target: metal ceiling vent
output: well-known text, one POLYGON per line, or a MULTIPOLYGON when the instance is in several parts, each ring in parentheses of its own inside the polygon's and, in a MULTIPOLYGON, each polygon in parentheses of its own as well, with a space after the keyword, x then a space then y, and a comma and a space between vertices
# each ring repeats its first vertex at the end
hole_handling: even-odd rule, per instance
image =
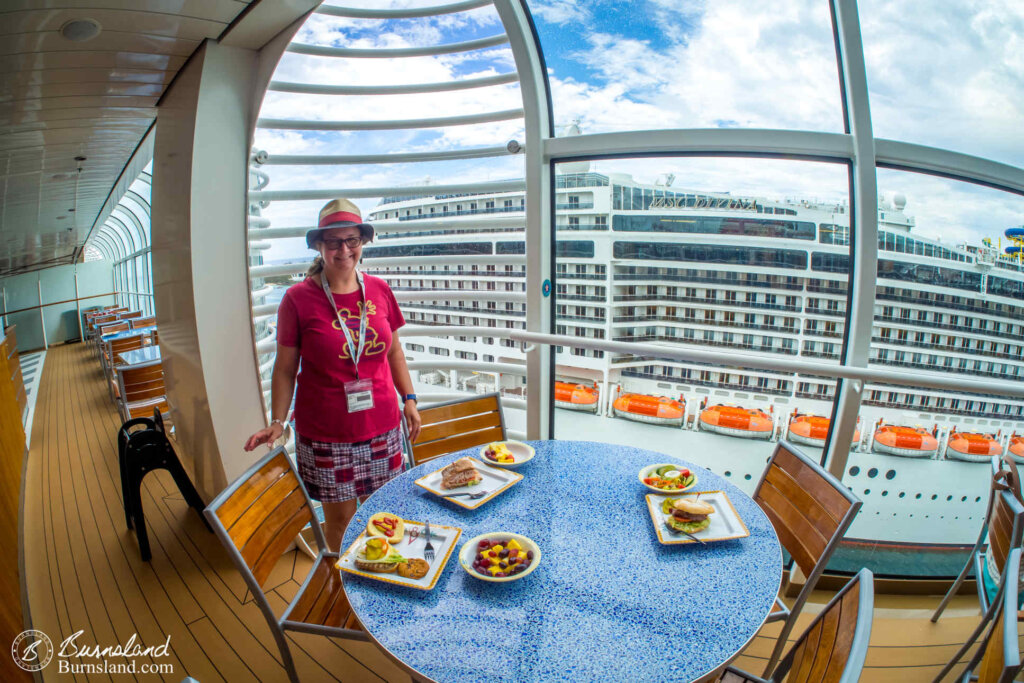
POLYGON ((99 35, 101 31, 101 25, 95 20, 86 18, 82 19, 72 20, 66 23, 61 27, 60 32, 63 37, 71 41, 78 42, 84 42, 92 39, 99 35))

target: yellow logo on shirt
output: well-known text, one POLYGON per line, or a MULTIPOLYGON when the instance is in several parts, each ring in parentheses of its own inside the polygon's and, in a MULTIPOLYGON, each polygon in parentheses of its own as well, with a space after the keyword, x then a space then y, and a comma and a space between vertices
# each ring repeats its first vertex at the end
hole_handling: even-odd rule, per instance
MULTIPOLYGON (((338 308, 339 317, 346 322, 352 335, 354 343, 357 349, 360 342, 358 324, 362 310, 363 302, 357 302, 356 313, 347 308, 338 308), (348 321, 355 321, 355 325, 348 325, 348 321)), ((363 356, 369 356, 384 353, 386 347, 385 343, 379 340, 377 331, 367 324, 367 339, 364 347, 363 356)), ((376 305, 367 298, 366 307, 368 317, 376 315, 377 311, 376 305)), ((348 343, 342 345, 342 354, 338 357, 345 360, 350 358, 348 343)), ((332 323, 332 327, 338 331, 342 331, 337 317, 332 323)))

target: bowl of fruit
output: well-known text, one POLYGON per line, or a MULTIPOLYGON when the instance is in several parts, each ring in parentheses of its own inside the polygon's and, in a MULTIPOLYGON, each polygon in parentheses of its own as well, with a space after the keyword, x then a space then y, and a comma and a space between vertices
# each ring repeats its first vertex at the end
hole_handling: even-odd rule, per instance
POLYGON ((510 468, 515 468, 531 460, 535 454, 535 450, 529 445, 519 441, 508 440, 490 443, 481 448, 480 455, 487 464, 510 468))
POLYGON ((647 466, 640 470, 639 475, 640 482, 649 489, 658 493, 672 492, 676 493, 688 490, 697 484, 697 476, 688 468, 681 465, 663 463, 647 466))
POLYGON ((509 532, 493 532, 480 535, 466 542, 462 547, 459 557, 460 563, 464 570, 472 576, 485 581, 496 582, 510 582, 523 578, 532 572, 540 562, 541 552, 536 543, 527 537, 509 532))

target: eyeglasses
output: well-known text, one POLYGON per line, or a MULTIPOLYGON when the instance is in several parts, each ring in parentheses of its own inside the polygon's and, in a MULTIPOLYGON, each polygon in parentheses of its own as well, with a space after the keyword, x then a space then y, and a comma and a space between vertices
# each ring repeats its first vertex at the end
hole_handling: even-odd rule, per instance
POLYGON ((327 238, 322 241, 327 250, 331 250, 332 251, 340 249, 342 245, 347 246, 350 250, 354 250, 363 244, 362 236, 353 236, 346 238, 327 238))

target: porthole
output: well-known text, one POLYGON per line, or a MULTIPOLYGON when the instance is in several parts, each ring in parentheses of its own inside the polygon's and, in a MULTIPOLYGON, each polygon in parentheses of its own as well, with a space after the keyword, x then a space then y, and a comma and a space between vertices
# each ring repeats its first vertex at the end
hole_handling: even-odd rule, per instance
POLYGON ((921 493, 918 493, 915 495, 915 499, 921 499, 922 495, 921 493))
POLYGON ((967 497, 965 496, 964 495, 961 499, 961 502, 965 502, 967 501, 967 497))
POLYGON ((886 480, 891 480, 895 478, 896 474, 895 470, 888 470, 885 475, 886 480))
POLYGON ((906 493, 901 491, 898 495, 898 498, 904 498, 906 494, 904 494, 906 493))
POLYGON ((751 473, 750 475, 749 473, 744 475, 744 479, 749 481, 750 480, 752 479, 751 473))
POLYGON ((867 473, 868 478, 872 478, 876 477, 878 473, 878 469, 873 467, 873 468, 869 469, 867 473))
POLYGON ((865 489, 864 491, 864 495, 869 495, 870 493, 870 489, 865 489))
POLYGON ((857 476, 860 472, 860 468, 857 466, 852 466, 849 470, 850 477, 851 476, 857 476))
POLYGON ((953 497, 952 495, 948 495, 946 499, 948 503, 949 502, 952 501, 953 497))
POLYGON ((932 494, 931 499, 932 501, 937 500, 937 494, 932 494))
POLYGON ((727 470, 724 472, 724 476, 727 477, 731 477, 732 475, 731 471, 727 470))
POLYGON ((888 491, 887 490, 883 490, 881 494, 884 497, 888 495, 888 491))

